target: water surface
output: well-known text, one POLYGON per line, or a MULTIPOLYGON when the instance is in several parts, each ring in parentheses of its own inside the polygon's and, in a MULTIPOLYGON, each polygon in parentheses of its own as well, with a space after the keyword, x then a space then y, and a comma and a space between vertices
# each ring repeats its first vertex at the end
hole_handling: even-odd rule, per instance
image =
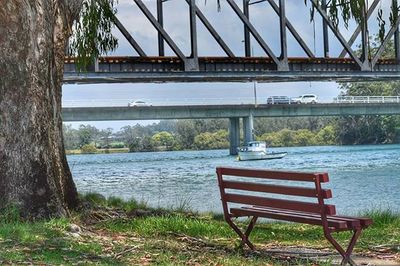
POLYGON ((288 155, 282 159, 278 160, 238 162, 234 156, 227 156, 229 150, 162 152, 118 154, 72 155, 67 157, 79 192, 97 192, 107 196, 117 196, 125 199, 134 198, 138 200, 142 200, 155 207, 170 207, 188 203, 192 209, 203 212, 207 211, 222 212, 215 170, 216 166, 223 166, 310 171, 329 172, 330 182, 324 187, 333 189, 333 199, 329 201, 337 206, 338 213, 352 214, 364 210, 374 208, 389 208, 400 211, 400 145, 370 145, 366 146, 330 146, 279 148, 269 149, 274 152, 287 151, 288 155))

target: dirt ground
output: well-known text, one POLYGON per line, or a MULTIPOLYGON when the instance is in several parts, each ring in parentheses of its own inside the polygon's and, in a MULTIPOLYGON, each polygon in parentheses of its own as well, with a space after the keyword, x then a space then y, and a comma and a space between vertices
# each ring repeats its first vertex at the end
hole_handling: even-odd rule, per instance
MULTIPOLYGON (((339 265, 342 259, 340 255, 330 250, 318 249, 313 249, 298 247, 281 247, 265 246, 258 252, 269 254, 273 257, 289 260, 298 259, 308 259, 312 261, 319 262, 327 262, 333 265, 339 265)), ((376 247, 372 250, 362 254, 357 253, 353 253, 352 258, 357 265, 366 265, 370 266, 377 265, 400 266, 400 254, 391 252, 390 247, 380 246, 376 247)))

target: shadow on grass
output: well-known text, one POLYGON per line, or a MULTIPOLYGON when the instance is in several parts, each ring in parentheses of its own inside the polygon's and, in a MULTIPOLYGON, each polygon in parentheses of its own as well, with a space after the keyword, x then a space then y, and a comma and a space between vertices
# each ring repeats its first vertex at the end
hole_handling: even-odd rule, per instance
POLYGON ((87 242, 66 235, 65 229, 68 224, 67 220, 52 220, 48 222, 40 222, 30 223, 26 222, 10 223, 0 223, 0 264, 80 264, 95 263, 99 264, 120 265, 120 261, 104 254, 100 244, 87 242))

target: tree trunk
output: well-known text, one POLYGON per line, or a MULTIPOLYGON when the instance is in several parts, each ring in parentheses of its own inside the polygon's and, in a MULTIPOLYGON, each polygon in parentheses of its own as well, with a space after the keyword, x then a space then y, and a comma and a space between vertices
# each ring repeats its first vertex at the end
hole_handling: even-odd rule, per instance
POLYGON ((15 205, 21 212, 22 216, 29 219, 56 217, 67 215, 70 209, 77 206, 78 202, 77 192, 67 163, 63 145, 61 110, 61 87, 62 83, 65 42, 70 30, 73 21, 77 16, 82 0, 67 0, 68 6, 61 0, 39 0, 35 1, 13 0, 6 0, 1 4, 0 13, 0 194, 0 208, 10 205, 15 205))

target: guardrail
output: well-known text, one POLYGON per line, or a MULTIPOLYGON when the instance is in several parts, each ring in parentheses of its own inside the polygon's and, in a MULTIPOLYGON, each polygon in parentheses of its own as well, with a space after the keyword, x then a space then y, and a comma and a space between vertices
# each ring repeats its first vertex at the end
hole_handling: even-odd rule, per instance
POLYGON ((334 103, 400 103, 400 96, 340 96, 336 98, 334 98, 334 103))
MULTIPOLYGON (((189 105, 223 105, 230 104, 234 105, 249 104, 254 104, 255 102, 254 97, 241 97, 239 98, 183 98, 179 99, 175 98, 140 98, 140 100, 144 101, 145 105, 160 106, 189 105)), ((126 106, 135 99, 86 99, 84 100, 63 100, 62 104, 64 108, 65 107, 119 107, 126 106)), ((265 104, 267 101, 263 98, 258 100, 260 104, 265 104)))
MULTIPOLYGON (((254 97, 243 97, 239 98, 187 98, 183 99, 167 98, 142 99, 147 103, 144 105, 153 106, 163 106, 186 105, 232 105, 255 104, 254 97)), ((63 107, 119 107, 126 106, 133 100, 127 99, 88 99, 84 100, 64 100, 62 103, 63 107)), ((323 101, 319 100, 318 103, 325 103, 323 104, 335 103, 400 103, 400 96, 340 96, 330 101, 325 100, 323 101)), ((283 104, 292 104, 296 103, 290 97, 286 99, 286 102, 276 101, 269 102, 263 97, 257 100, 257 105, 278 103, 283 104)))

